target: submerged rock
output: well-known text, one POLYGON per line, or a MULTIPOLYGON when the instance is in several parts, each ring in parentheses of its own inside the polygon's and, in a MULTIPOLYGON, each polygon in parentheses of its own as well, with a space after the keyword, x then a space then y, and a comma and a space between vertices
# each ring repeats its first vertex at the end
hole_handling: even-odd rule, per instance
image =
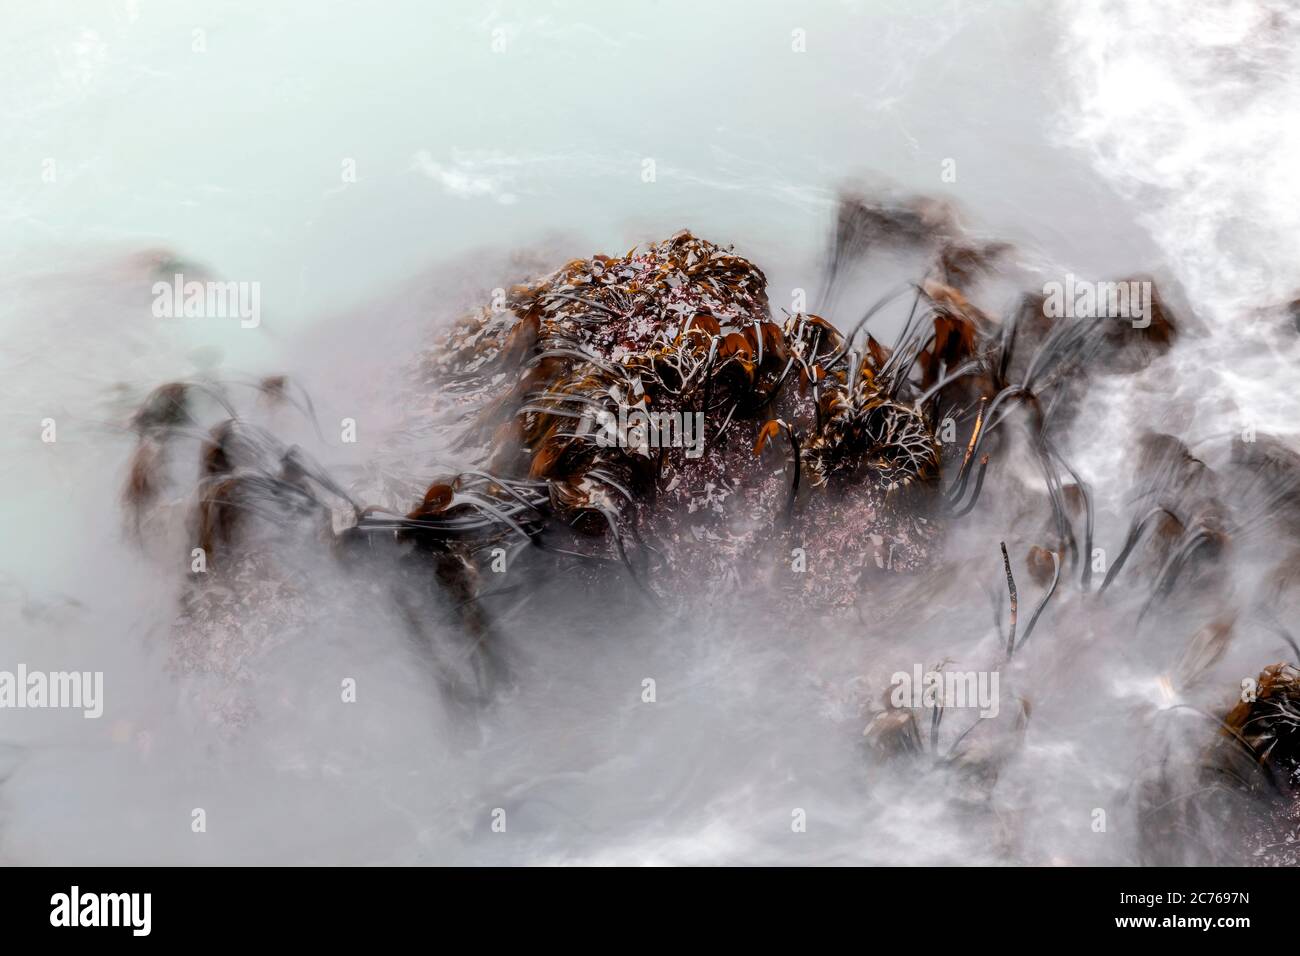
MULTIPOLYGON (((794 314, 779 325, 769 317, 764 275, 753 263, 685 231, 641 251, 574 261, 537 283, 515 288, 500 309, 486 308, 453 328, 428 360, 441 383, 479 398, 482 407, 465 442, 484 441, 482 470, 494 479, 476 488, 504 517, 499 529, 508 538, 508 519, 539 543, 605 566, 614 561, 642 587, 662 597, 683 584, 757 579, 781 587, 802 602, 827 607, 852 605, 861 575, 924 567, 936 539, 935 508, 940 456, 928 387, 935 382, 939 350, 950 367, 974 354, 975 331, 946 312, 928 309, 921 319, 935 330, 913 351, 894 355, 871 339, 860 349, 817 314, 794 314), (545 489, 545 503, 529 501, 529 489, 545 489)), ((482 501, 458 500, 456 478, 437 481, 403 533, 419 536, 483 507, 482 501)))

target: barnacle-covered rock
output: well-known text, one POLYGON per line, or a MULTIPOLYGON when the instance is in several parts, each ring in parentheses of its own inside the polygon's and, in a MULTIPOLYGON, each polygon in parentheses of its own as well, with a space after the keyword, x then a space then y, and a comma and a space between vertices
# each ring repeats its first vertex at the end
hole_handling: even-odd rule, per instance
MULTIPOLYGON (((810 312, 772 316, 763 272, 743 256, 686 232, 622 255, 574 259, 552 273, 494 292, 491 302, 449 326, 415 363, 401 441, 421 451, 407 481, 391 473, 395 459, 360 464, 366 475, 344 488, 301 452, 243 416, 216 382, 180 383, 156 394, 134 421, 141 440, 126 496, 140 512, 156 510, 173 439, 212 419, 194 410, 201 397, 225 413, 204 444, 190 537, 205 550, 212 572, 195 582, 185 604, 198 629, 239 616, 230 603, 264 590, 238 577, 240 567, 272 567, 283 530, 321 538, 346 567, 375 560, 418 644, 428 642, 446 618, 468 643, 450 653, 476 673, 447 678, 474 698, 495 645, 485 592, 515 593, 522 604, 577 591, 616 600, 623 586, 659 605, 774 591, 796 615, 856 610, 861 620, 901 608, 897 584, 906 574, 935 565, 945 521, 971 512, 1013 416, 1045 434, 1049 394, 1087 355, 1102 329, 1075 324, 1053 327, 1035 351, 1023 381, 1014 378, 1015 317, 999 327, 957 286, 988 268, 1004 247, 967 239, 943 204, 876 205, 849 198, 842 203, 821 304, 829 310, 868 249, 887 243, 932 256, 927 277, 884 296, 850 327, 810 312), (864 331, 883 305, 911 301, 906 321, 890 346, 864 331), (514 579, 503 589, 483 585, 508 567, 514 579)), ((291 381, 275 376, 256 384, 265 405, 292 405, 315 425, 311 402, 291 381)), ((1059 454, 1039 445, 1054 501, 1062 499, 1059 454)), ((1070 517, 1057 513, 1056 554, 1064 554, 1070 517)))
POLYGON ((1165 759, 1157 763, 1140 784, 1140 833, 1143 861, 1160 865, 1237 865, 1294 866, 1300 864, 1300 670, 1288 662, 1267 666, 1257 677, 1243 681, 1237 703, 1218 722, 1213 742, 1202 747, 1199 757, 1189 761, 1165 759))
POLYGON ((779 325, 770 318, 762 271, 730 251, 684 232, 644 250, 573 261, 539 282, 514 288, 500 310, 485 309, 452 327, 429 361, 442 382, 462 393, 478 393, 482 406, 465 442, 482 441, 484 470, 502 481, 488 491, 515 520, 536 517, 538 509, 521 504, 513 483, 546 483, 548 541, 564 551, 589 556, 598 569, 615 561, 642 586, 663 597, 685 582, 755 581, 823 606, 852 605, 862 572, 907 570, 925 564, 936 533, 924 496, 939 472, 935 431, 908 376, 914 362, 922 366, 922 385, 933 384, 939 349, 952 345, 945 361, 969 358, 974 337, 945 313, 935 313, 937 346, 889 354, 875 343, 862 355, 824 318, 797 313, 779 325))
POLYGON ((1247 860, 1265 865, 1300 866, 1300 670, 1291 664, 1279 663, 1265 668, 1244 696, 1226 717, 1224 730, 1233 740, 1221 743, 1223 765, 1250 762, 1250 769, 1241 768, 1242 786, 1260 799, 1251 806, 1252 816, 1258 816, 1258 825, 1248 830, 1246 852, 1247 860))

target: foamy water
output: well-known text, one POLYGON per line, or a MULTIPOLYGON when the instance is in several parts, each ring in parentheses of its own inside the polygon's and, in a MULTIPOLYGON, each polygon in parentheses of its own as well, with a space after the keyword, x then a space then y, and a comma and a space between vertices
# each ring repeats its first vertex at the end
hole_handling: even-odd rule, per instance
MULTIPOLYGON (((251 725, 232 731, 207 706, 223 682, 169 666, 188 565, 183 488, 193 455, 177 462, 177 501, 142 545, 130 536, 119 498, 134 437, 125 424, 150 389, 173 379, 218 378, 266 426, 371 494, 400 496, 454 456, 438 420, 421 420, 402 367, 435 328, 522 271, 597 250, 614 253, 682 227, 735 246, 767 272, 774 308, 815 283, 835 191, 846 179, 955 200, 972 231, 1016 244, 1006 281, 982 288, 978 303, 996 314, 1048 276, 1153 273, 1178 286, 1204 330, 1133 378, 1104 378, 1089 392, 1065 452, 1098 496, 1097 544, 1117 553, 1128 525, 1133 439, 1153 427, 1196 442, 1242 429, 1293 433, 1295 337, 1273 312, 1300 288, 1300 197, 1288 169, 1300 107, 1299 18, 1287 3, 1237 2, 1208 11, 1183 4, 821 4, 795 17, 746 5, 659 5, 652 17, 569 7, 389 4, 202 7, 142 2, 21 11, 4 50, 16 80, 4 90, 0 401, 4 535, 0 549, 0 666, 105 671, 105 714, 7 710, 0 718, 0 859, 7 862, 410 863, 1136 863, 1135 780, 1152 753, 1206 729, 1160 708, 1182 701, 1221 713, 1238 682, 1284 652, 1265 630, 1245 628, 1200 683, 1172 697, 1163 683, 1196 627, 1197 608, 1175 609, 1135 638, 1136 589, 1096 603, 1065 586, 1004 680, 1004 713, 980 746, 1009 752, 990 791, 927 761, 881 765, 866 759, 861 734, 892 672, 951 658, 963 670, 996 666, 1001 641, 985 586, 1002 587, 997 541, 1031 542, 1045 516, 1024 510, 1034 469, 1014 466, 949 543, 950 572, 928 586, 908 634, 843 619, 792 627, 763 610, 705 601, 685 615, 651 615, 590 597, 586 618, 517 609, 502 622, 514 683, 468 720, 442 695, 392 607, 375 598, 367 580, 293 552, 315 581, 305 608, 241 661, 239 692, 255 705, 251 725), (262 283, 262 324, 154 319, 151 284, 162 247, 227 279, 262 283), (295 412, 256 410, 255 378, 285 372, 310 393, 324 440, 295 412), (343 417, 361 423, 357 446, 332 440, 343 417), (1021 740, 1012 699, 1033 705, 1021 740), (342 679, 356 680, 357 703, 339 702, 342 679), (1095 808, 1108 810, 1107 833, 1091 828, 1095 808), (41 442, 44 419, 57 422, 58 441, 41 442), (806 812, 807 832, 791 831, 792 811, 806 812)), ((1260 566, 1247 546, 1226 573, 1225 593, 1250 593, 1260 566)), ((970 722, 946 718, 944 748, 970 722)))

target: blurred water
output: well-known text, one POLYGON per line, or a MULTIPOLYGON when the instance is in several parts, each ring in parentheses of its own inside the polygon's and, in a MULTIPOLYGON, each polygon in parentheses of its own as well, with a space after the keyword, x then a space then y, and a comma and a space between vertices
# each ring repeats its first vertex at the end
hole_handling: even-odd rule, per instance
MULTIPOLYGON (((1088 829, 1091 807, 1115 806, 1141 759, 1138 705, 1187 634, 1168 632, 1135 653, 1102 613, 1049 619, 1019 677, 1036 707, 1025 749, 999 782, 994 815, 972 812, 961 786, 928 771, 872 771, 860 754, 861 705, 896 669, 953 654, 974 667, 997 647, 987 606, 959 589, 945 598, 970 632, 954 645, 951 627, 922 627, 905 642, 845 623, 794 634, 722 614, 685 622, 632 618, 615 634, 519 623, 510 631, 521 679, 465 742, 386 609, 351 606, 347 582, 323 582, 328 601, 255 662, 262 716, 254 732, 233 737, 205 721, 196 687, 169 674, 165 657, 186 566, 162 545, 145 554, 124 535, 118 495, 132 441, 121 429, 133 404, 158 383, 209 371, 225 376, 288 372, 309 387, 323 422, 353 415, 368 428, 360 449, 313 448, 330 467, 404 464, 414 479, 442 447, 408 457, 396 370, 432 327, 509 277, 516 250, 553 262, 597 250, 616 252, 683 227, 736 248, 767 271, 775 309, 798 288, 814 289, 832 201, 844 181, 953 199, 974 231, 1013 242, 1021 272, 1114 277, 1152 269, 1179 282, 1210 333, 1138 377, 1093 391, 1070 450, 1105 506, 1101 535, 1119 547, 1129 439, 1153 425, 1209 436, 1250 423, 1291 433, 1300 410, 1288 384, 1295 339, 1252 310, 1286 300, 1300 285, 1300 203, 1290 166, 1300 105, 1299 17, 1292 4, 1242 0, 1210 9, 1178 3, 820 2, 791 13, 780 4, 655 2, 591 11, 585 4, 77 2, 11 10, 0 45, 0 333, 2 666, 104 669, 108 700, 100 722, 55 712, 6 712, 0 725, 0 860, 20 862, 1133 862, 1132 821, 1105 840, 1088 829), (150 288, 163 248, 224 278, 261 283, 264 318, 259 328, 153 319, 150 288), (339 674, 359 680, 358 705, 336 705, 339 674), (508 808, 509 836, 488 830, 494 807, 508 808), (790 833, 791 807, 808 810, 808 833, 790 833), (208 833, 190 832, 191 808, 208 810, 208 833), (639 701, 644 676, 661 688, 653 708, 639 701), (59 423, 57 444, 39 441, 44 417, 59 423)), ((1225 659, 1222 674, 1254 673, 1274 650, 1251 645, 1225 659)), ((1006 308, 1011 290, 992 288, 986 308, 1006 308)), ((954 551, 986 546, 973 531, 954 551)))

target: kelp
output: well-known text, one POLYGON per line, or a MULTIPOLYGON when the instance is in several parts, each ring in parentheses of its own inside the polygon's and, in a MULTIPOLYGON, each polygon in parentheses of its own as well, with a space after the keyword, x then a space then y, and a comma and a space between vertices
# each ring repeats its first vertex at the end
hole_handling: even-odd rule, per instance
MULTIPOLYGON (((794 540, 836 511, 860 512, 859 537, 880 541, 877 564, 896 570, 923 565, 941 468, 937 408, 984 369, 997 344, 986 334, 993 325, 954 288, 934 280, 905 286, 874 303, 846 333, 816 313, 800 312, 772 321, 763 271, 733 252, 684 231, 639 251, 574 260, 538 282, 513 287, 499 309, 486 308, 451 327, 428 362, 439 381, 462 392, 477 391, 483 401, 461 447, 484 443, 484 466, 499 478, 546 482, 550 518, 530 534, 558 531, 580 553, 616 558, 623 566, 634 549, 662 582, 674 550, 632 544, 686 536, 676 514, 716 510, 710 497, 743 489, 744 504, 726 515, 766 526, 770 539, 794 540), (646 419, 703 415, 704 460, 692 461, 679 446, 609 440, 593 423, 617 420, 631 411, 646 419), (913 300, 908 322, 891 348, 863 330, 879 310, 905 293, 913 300), (772 437, 783 436, 785 479, 764 482, 772 437)), ((896 218, 907 224, 906 238, 919 240, 928 223, 951 224, 938 209, 899 215, 868 209, 859 199, 843 203, 826 296, 873 243, 898 240, 896 218)), ((737 541, 720 546, 728 560, 744 558, 737 541)), ((367 518, 360 530, 390 530, 367 518)), ((710 536, 728 538, 727 529, 710 526, 710 536)), ((964 260, 973 270, 978 254, 970 249, 964 260)))
MULTIPOLYGON (((140 439, 124 495, 138 512, 158 499, 161 464, 172 436, 197 433, 193 398, 209 392, 229 415, 204 435, 194 536, 217 567, 240 546, 240 528, 250 516, 277 527, 308 517, 344 556, 398 544, 436 569, 431 578, 461 607, 477 601, 485 568, 501 551, 580 589, 621 579, 652 604, 667 604, 687 588, 743 580, 780 592, 790 608, 832 611, 856 606, 874 574, 907 574, 933 565, 945 525, 973 512, 1012 422, 1023 425, 1044 481, 1052 517, 1050 578, 1026 629, 1007 655, 1028 637, 1083 543, 1090 550, 1093 518, 1089 492, 1052 441, 1069 403, 1062 400, 1117 337, 1140 333, 1106 322, 1046 321, 1029 298, 1001 320, 974 305, 967 284, 989 270, 1008 247, 967 237, 950 208, 934 201, 878 202, 848 195, 839 203, 818 309, 773 315, 762 270, 734 251, 686 231, 620 255, 595 254, 505 289, 489 304, 452 323, 419 361, 424 386, 439 390, 464 413, 453 448, 467 466, 428 476, 425 493, 395 507, 367 507, 301 454, 241 419, 222 391, 206 383, 172 383, 150 396, 132 423, 140 439), (925 273, 854 309, 846 291, 871 253, 887 244, 921 252, 931 259, 925 273), (896 335, 886 342, 877 329, 883 312, 908 309, 896 335), (808 556, 818 573, 790 574, 792 554, 808 556)), ((291 380, 272 375, 253 384, 264 402, 295 409, 316 426, 310 398, 291 380)), ((1160 578, 1171 586, 1191 556, 1183 555, 1160 578)), ((1161 319, 1161 344, 1174 335, 1173 321, 1161 319)))

